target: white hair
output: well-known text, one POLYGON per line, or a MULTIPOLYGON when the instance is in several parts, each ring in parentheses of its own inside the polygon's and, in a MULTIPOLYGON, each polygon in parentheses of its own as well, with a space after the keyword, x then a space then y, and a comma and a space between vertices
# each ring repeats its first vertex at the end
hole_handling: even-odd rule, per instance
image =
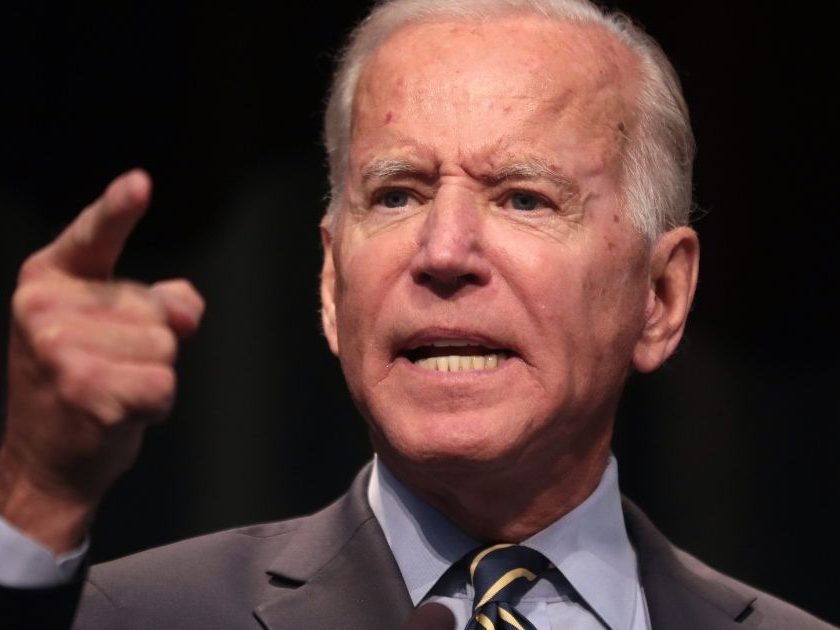
POLYGON ((692 168, 695 146, 687 108, 676 72, 659 45, 624 14, 605 11, 588 0, 382 0, 352 33, 339 61, 333 81, 324 120, 324 140, 329 164, 331 196, 328 212, 334 213, 341 201, 348 162, 353 109, 357 85, 365 63, 389 36, 401 28, 415 23, 451 20, 479 22, 513 14, 527 13, 565 22, 601 25, 636 54, 639 62, 640 78, 635 96, 636 116, 634 127, 625 131, 628 136, 622 160, 622 185, 626 206, 633 224, 640 233, 651 240, 664 231, 688 223, 692 202, 692 168))

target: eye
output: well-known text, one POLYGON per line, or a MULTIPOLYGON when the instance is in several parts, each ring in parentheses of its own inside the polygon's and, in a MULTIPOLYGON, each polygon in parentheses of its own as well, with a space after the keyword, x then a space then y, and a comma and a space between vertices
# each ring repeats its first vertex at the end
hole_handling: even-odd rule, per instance
POLYGON ((507 204, 514 210, 526 212, 531 212, 551 205, 540 195, 524 191, 514 191, 508 196, 507 204))
POLYGON ((396 189, 391 189, 383 192, 377 197, 376 202, 388 208, 398 208, 407 206, 410 201, 410 197, 408 193, 402 190, 396 189))

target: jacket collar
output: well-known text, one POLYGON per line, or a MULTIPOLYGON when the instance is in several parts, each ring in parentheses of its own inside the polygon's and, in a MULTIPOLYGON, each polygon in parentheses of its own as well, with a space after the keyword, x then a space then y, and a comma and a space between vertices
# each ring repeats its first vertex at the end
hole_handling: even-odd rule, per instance
POLYGON ((691 556, 673 546, 635 504, 625 498, 622 504, 629 536, 636 550, 639 569, 652 628, 678 628, 686 630, 705 630, 712 628, 723 630, 743 628, 740 622, 750 615, 755 597, 732 581, 707 567, 691 556))
POLYGON ((412 610, 410 598, 381 529, 365 499, 370 469, 368 465, 357 477, 346 495, 319 513, 295 522, 298 526, 289 534, 292 538, 278 557, 274 558, 267 571, 276 587, 269 597, 255 608, 254 614, 267 629, 296 628, 313 628, 312 619, 319 619, 318 628, 402 628, 412 610))

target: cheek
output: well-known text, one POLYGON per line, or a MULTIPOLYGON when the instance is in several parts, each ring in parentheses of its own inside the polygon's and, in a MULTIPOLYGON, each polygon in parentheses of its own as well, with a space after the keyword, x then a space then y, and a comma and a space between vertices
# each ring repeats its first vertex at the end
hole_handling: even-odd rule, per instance
POLYGON ((582 280, 583 293, 581 303, 585 305, 587 318, 592 328, 591 335, 601 348, 602 354, 611 353, 622 360, 627 359, 642 330, 648 291, 645 258, 632 252, 620 251, 616 249, 595 260, 590 272, 582 280))
MULTIPOLYGON (((520 235, 519 239, 509 236, 506 242, 509 246, 498 256, 507 272, 507 280, 515 300, 527 314, 536 335, 546 341, 538 349, 550 359, 561 356, 571 357, 576 361, 588 357, 599 362, 609 353, 620 354, 632 347, 641 329, 647 293, 644 257, 637 249, 626 244, 619 246, 616 239, 597 248, 592 236, 581 235, 579 239, 571 238, 562 242, 535 238, 530 235, 520 235)), ((574 368, 573 362, 565 364, 567 368, 574 368)))
POLYGON ((383 234, 372 236, 349 235, 344 240, 336 256, 336 316, 343 348, 353 349, 354 353, 360 353, 365 346, 375 345, 375 339, 382 336, 373 333, 377 325, 387 320, 391 310, 389 296, 393 295, 404 273, 405 265, 405 245, 401 245, 402 238, 395 234, 383 234))

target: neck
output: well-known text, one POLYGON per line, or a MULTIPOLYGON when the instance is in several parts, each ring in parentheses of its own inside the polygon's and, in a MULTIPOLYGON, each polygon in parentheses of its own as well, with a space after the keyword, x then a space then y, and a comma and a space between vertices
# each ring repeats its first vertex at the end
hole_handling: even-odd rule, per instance
POLYGON ((511 465, 476 463, 431 468, 427 465, 413 466, 409 463, 383 458, 390 471, 417 494, 445 515, 466 533, 483 542, 521 542, 545 528, 580 505, 597 488, 608 462, 610 435, 583 451, 576 449, 557 454, 548 461, 535 461, 529 458, 527 465, 521 462, 511 465))

